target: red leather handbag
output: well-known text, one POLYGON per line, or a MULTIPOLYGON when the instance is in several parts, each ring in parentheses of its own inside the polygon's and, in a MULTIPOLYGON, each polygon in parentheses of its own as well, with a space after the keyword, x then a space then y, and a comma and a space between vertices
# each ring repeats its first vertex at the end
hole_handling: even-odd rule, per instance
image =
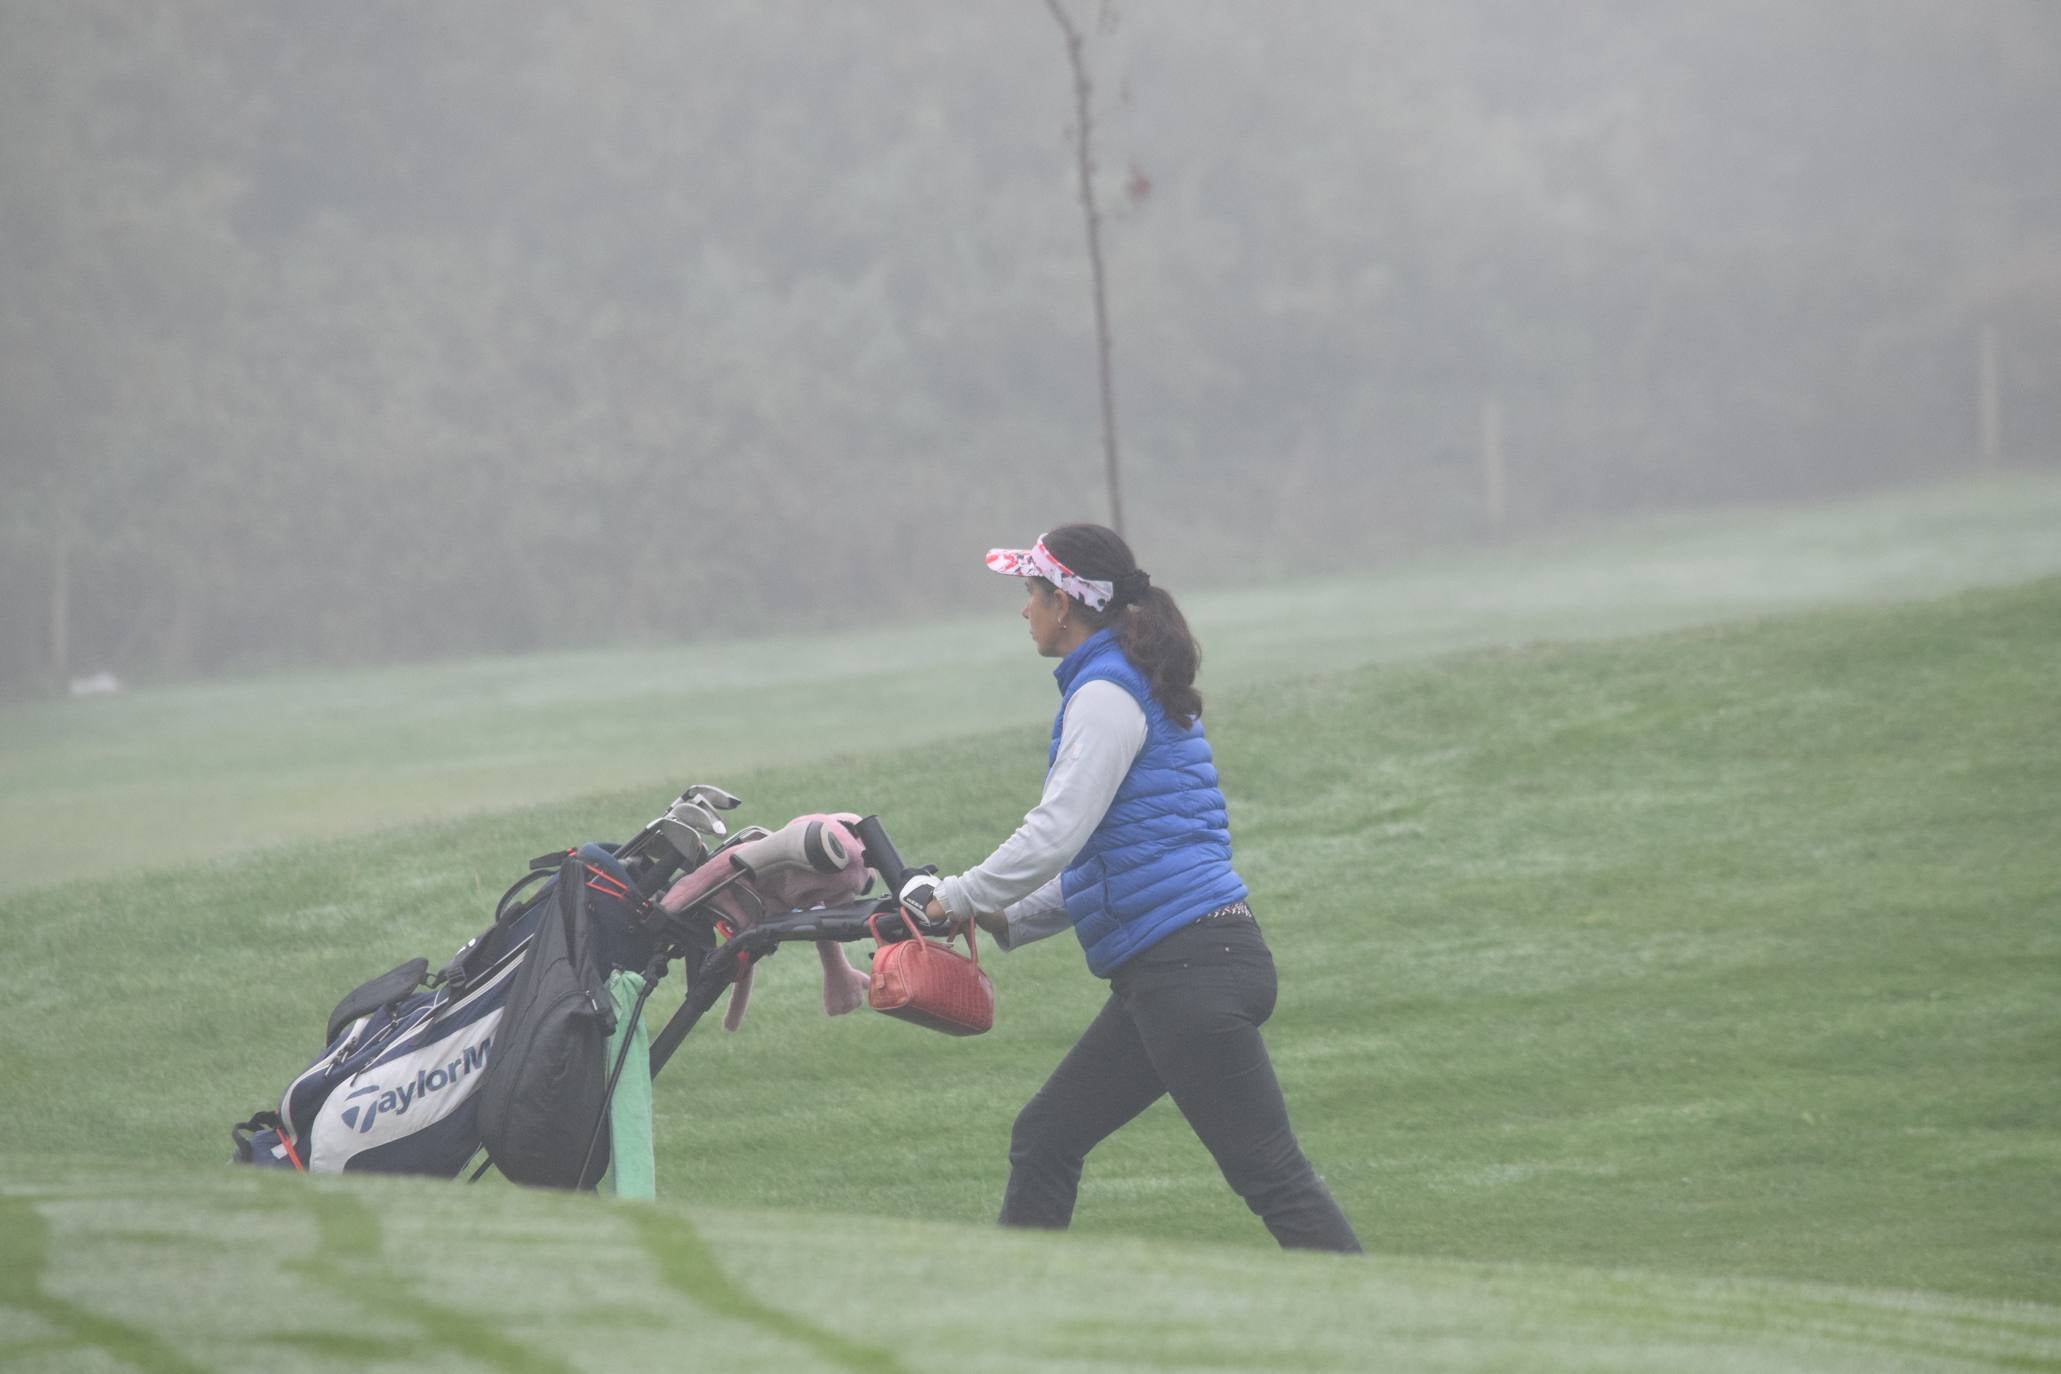
POLYGON ((898 913, 911 938, 893 942, 881 942, 877 913, 867 923, 877 943, 868 990, 868 1003, 873 1009, 927 1028, 962 1036, 983 1033, 993 1025, 994 995, 990 980, 980 967, 973 926, 966 927, 969 955, 961 955, 945 944, 920 937, 906 911, 898 913))

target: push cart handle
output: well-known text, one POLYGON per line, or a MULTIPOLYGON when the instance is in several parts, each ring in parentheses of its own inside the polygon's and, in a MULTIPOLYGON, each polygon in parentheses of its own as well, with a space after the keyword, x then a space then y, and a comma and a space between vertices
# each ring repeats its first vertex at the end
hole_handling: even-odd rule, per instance
POLYGON ((879 873, 889 892, 896 893, 900 891, 910 872, 886 832, 877 815, 869 815, 860 820, 853 828, 853 832, 863 846, 866 863, 879 873))
POLYGON ((915 868, 905 864, 877 816, 866 816, 853 827, 853 833, 862 843, 866 863, 881 875, 889 893, 882 909, 906 906, 918 932, 927 935, 945 935, 950 925, 929 919, 922 908, 901 902, 907 885, 913 879, 929 877, 937 872, 934 867, 915 868))
MULTIPOLYGON (((898 920, 883 920, 877 933, 868 927, 875 916, 893 916, 902 909, 897 901, 887 899, 868 902, 857 902, 786 914, 768 919, 752 929, 763 938, 778 943, 801 941, 830 941, 844 943, 877 938, 885 944, 909 938, 908 929, 898 920)), ((944 937, 949 927, 910 912, 920 934, 944 937)))

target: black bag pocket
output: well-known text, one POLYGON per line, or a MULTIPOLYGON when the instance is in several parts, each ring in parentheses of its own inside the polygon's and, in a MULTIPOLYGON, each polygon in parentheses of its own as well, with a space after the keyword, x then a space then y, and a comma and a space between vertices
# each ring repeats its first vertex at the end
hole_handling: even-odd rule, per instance
POLYGON ((588 873, 578 857, 569 857, 562 868, 554 891, 554 909, 539 923, 494 1036, 494 1046, 481 1087, 480 1130, 490 1158, 506 1177, 520 1184, 565 1188, 592 1188, 609 1161, 605 1126, 586 1168, 582 1169, 606 1096, 605 1047, 616 1021, 588 899, 588 873))
POLYGON ((323 1040, 324 1045, 332 1045, 350 1022, 408 996, 421 986, 428 973, 428 960, 417 957, 359 986, 341 1000, 329 1016, 323 1040))

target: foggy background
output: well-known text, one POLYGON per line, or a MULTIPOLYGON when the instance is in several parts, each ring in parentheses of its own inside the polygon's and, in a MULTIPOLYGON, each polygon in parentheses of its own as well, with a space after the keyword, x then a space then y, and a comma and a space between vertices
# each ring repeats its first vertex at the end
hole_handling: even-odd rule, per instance
MULTIPOLYGON (((1106 518, 1088 269, 1071 155, 1072 86, 1060 35, 1041 3, 327 4, 0 0, 0 692, 20 696, 97 669, 156 679, 265 667, 688 638, 995 605, 977 556, 1069 518, 1106 518)), ((1156 580, 1172 588, 1339 567, 1635 511, 1812 498, 2061 458, 2061 8, 2050 0, 1444 0, 1275 4, 1132 0, 1105 11, 1074 3, 1087 20, 1129 533, 1156 580)))

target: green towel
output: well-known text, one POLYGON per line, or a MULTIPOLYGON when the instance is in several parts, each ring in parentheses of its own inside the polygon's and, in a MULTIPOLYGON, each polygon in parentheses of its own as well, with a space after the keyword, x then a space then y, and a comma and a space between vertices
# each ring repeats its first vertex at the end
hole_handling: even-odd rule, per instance
POLYGON ((648 1035, 640 1016, 633 1021, 631 1014, 645 985, 641 974, 619 969, 611 975, 608 988, 617 1016, 617 1028, 608 1042, 606 1064, 612 1070, 626 1035, 633 1042, 610 1106, 610 1183, 617 1196, 649 1200, 656 1198, 648 1035))

